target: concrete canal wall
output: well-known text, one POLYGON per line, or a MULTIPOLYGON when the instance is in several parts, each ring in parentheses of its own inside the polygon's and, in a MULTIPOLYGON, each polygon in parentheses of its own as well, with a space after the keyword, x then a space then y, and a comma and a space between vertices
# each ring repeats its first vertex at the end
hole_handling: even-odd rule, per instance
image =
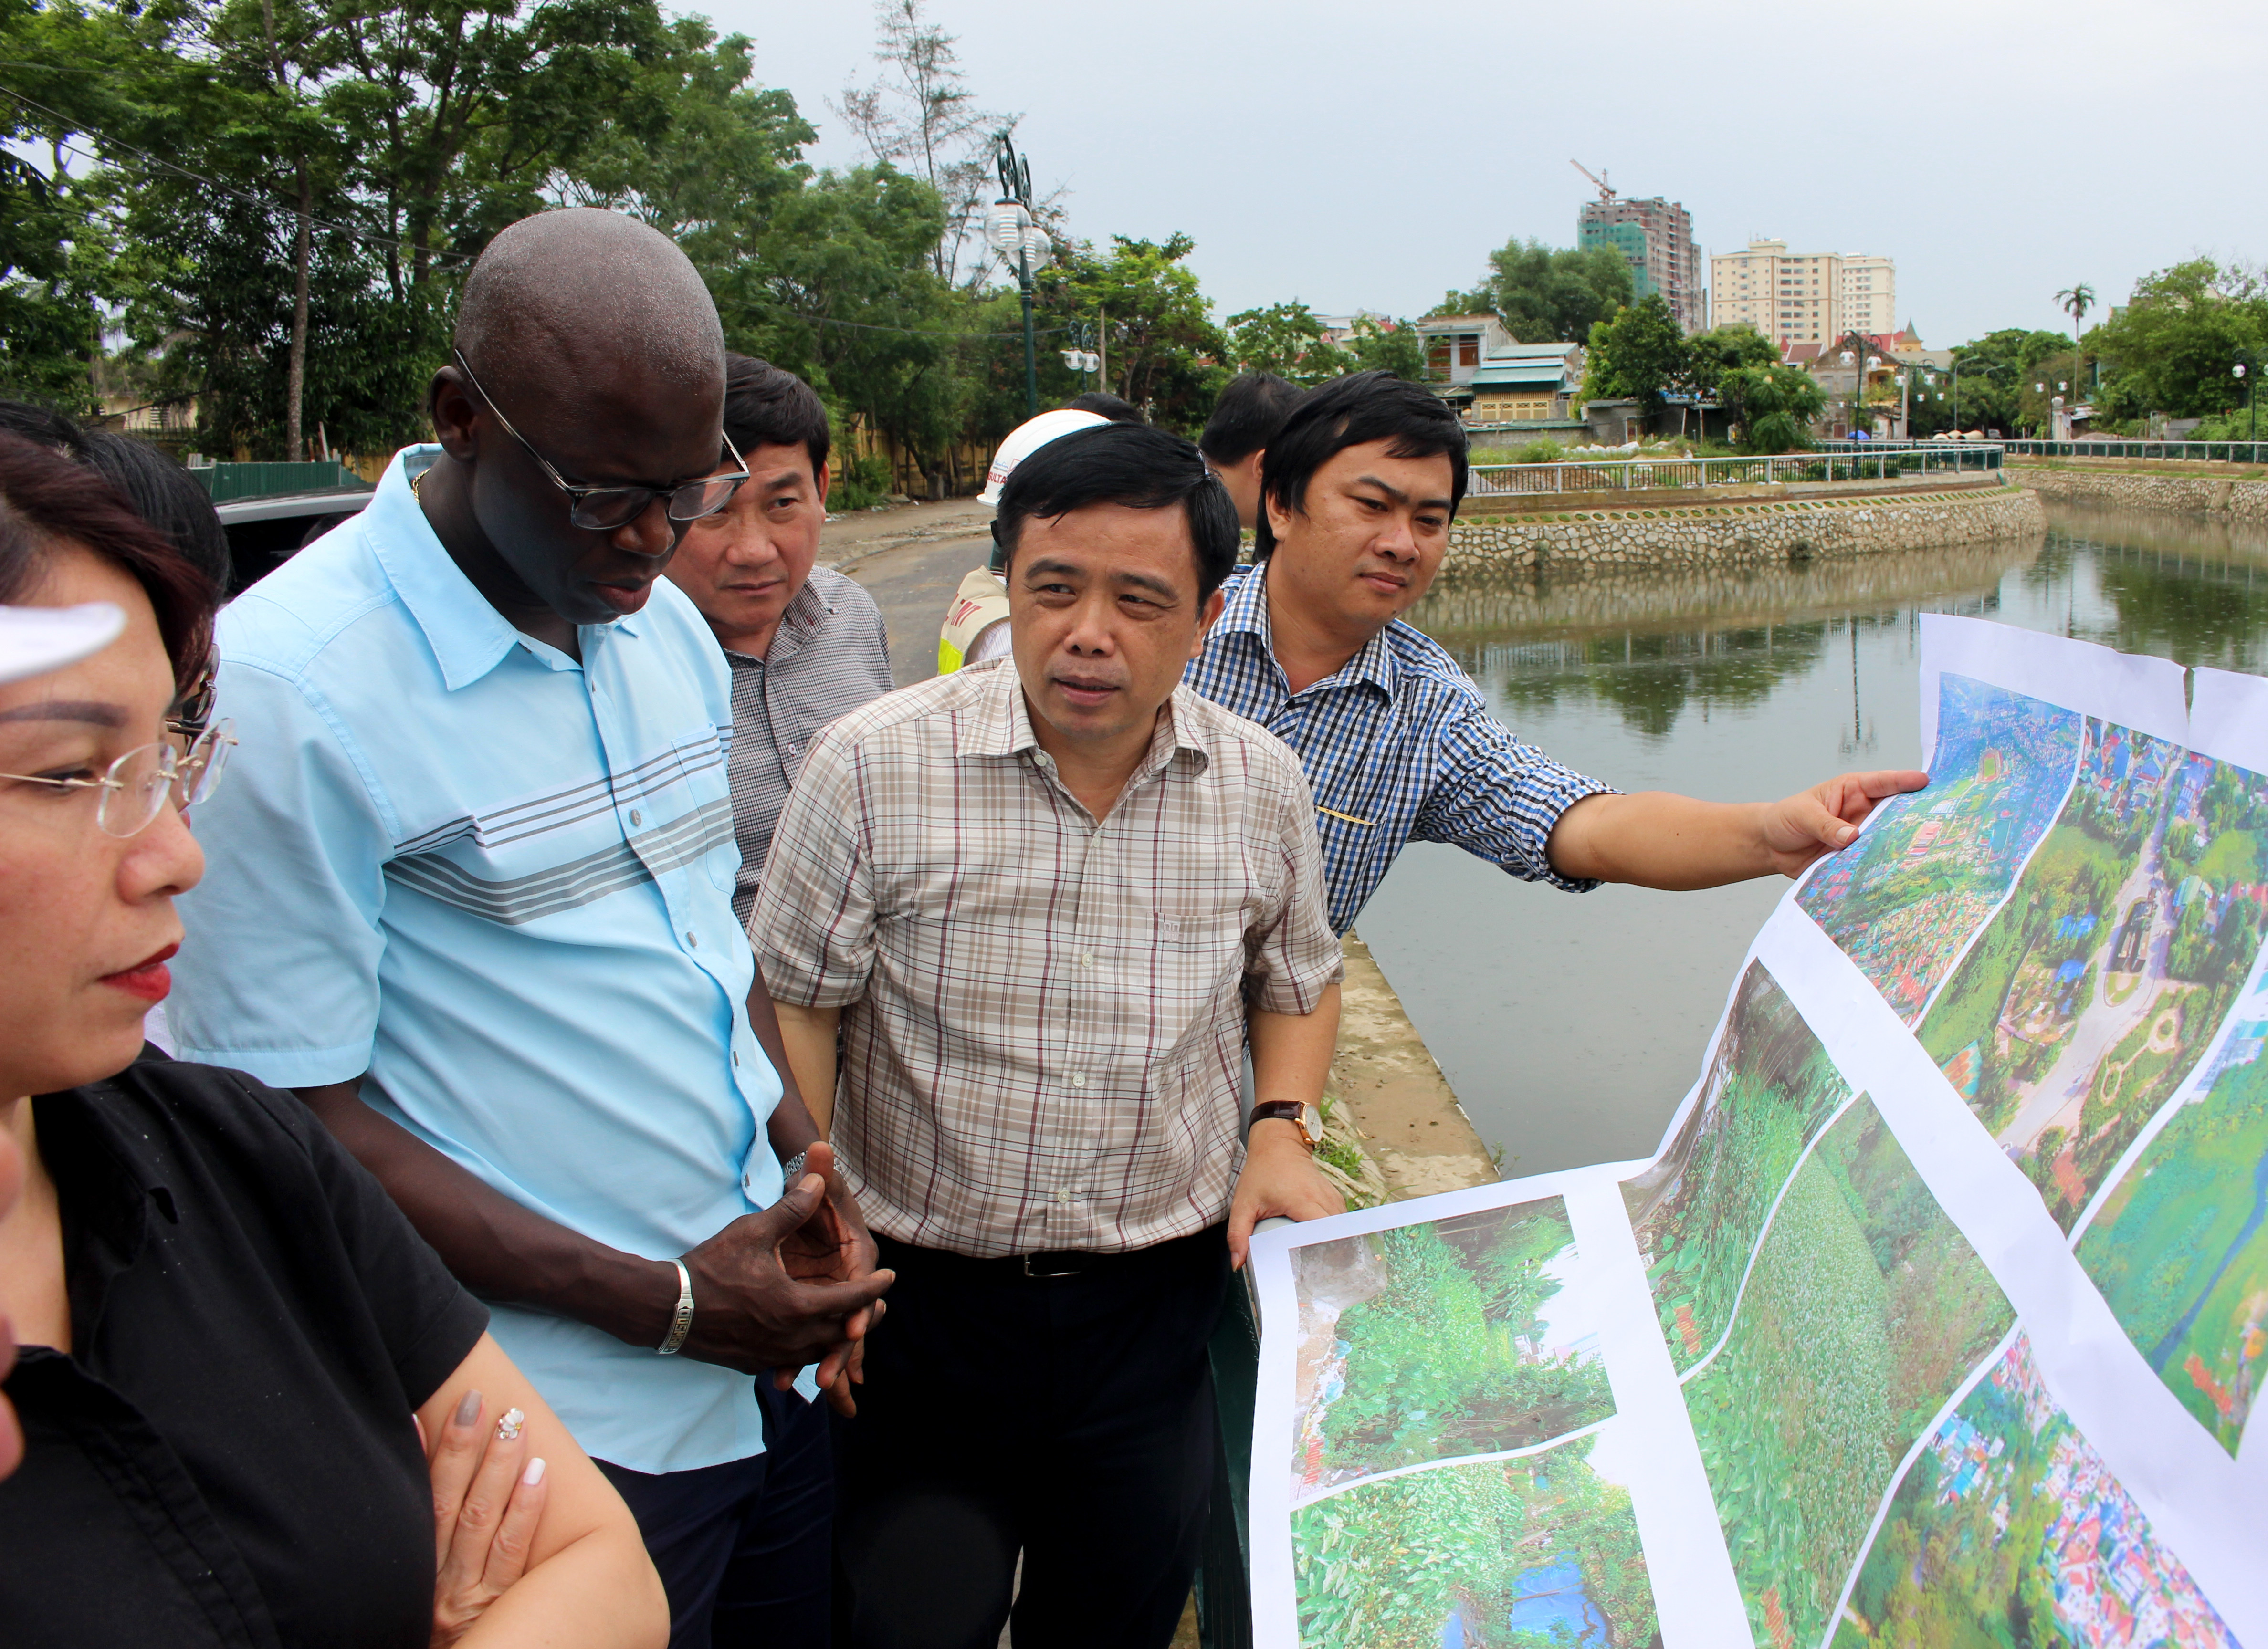
POLYGON ((2209 475, 2190 475, 2124 471, 2101 467, 2077 468, 2010 462, 2008 473, 2044 497, 2124 508, 2221 517, 2235 520, 2268 523, 2268 481, 2209 475))
POLYGON ((1507 575, 1484 567, 1447 571, 1409 617, 1462 659, 1472 650, 1551 642, 1579 642, 1629 629, 1764 627, 1830 609, 1902 604, 1923 597, 1983 592, 2037 556, 2044 537, 2034 533, 2021 538, 1981 541, 1899 556, 1650 567, 1622 563, 1589 570, 1572 566, 1507 575))
POLYGON ((1606 508, 1461 519, 1452 529, 1444 570, 1530 570, 1740 565, 1874 556, 1985 541, 2018 539, 2044 532, 2045 518, 2036 497, 2022 489, 2005 487, 1915 493, 1904 496, 1798 497, 1767 502, 1705 502, 1682 506, 1606 508))
POLYGON ((1360 939, 1351 933, 1344 941, 1345 964, 1339 1035, 1327 1092, 1326 1143, 1321 1156, 1327 1172, 1358 1207, 1494 1182, 1501 1175, 1477 1131, 1462 1109, 1381 970, 1360 939))

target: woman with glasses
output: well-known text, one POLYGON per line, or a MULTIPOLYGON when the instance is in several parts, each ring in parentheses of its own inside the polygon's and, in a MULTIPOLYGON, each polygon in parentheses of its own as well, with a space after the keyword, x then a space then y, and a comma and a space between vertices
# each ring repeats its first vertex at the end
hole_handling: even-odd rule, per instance
POLYGON ((99 477, 25 440, 0 436, 0 601, 54 609, 108 602, 125 615, 118 638, 76 664, 0 686, 0 1127, 22 1189, 0 1212, 0 1307, 18 1351, 4 1387, 26 1439, 22 1465, 0 1488, 0 1615, 9 1644, 319 1645, 526 1644, 659 1645, 668 1619, 659 1584, 623 1505, 484 1329, 486 1319, 377 1187, 294 1100, 234 1072, 140 1055, 143 1012, 165 995, 180 930, 172 905, 202 870, 182 812, 222 782, 232 730, 179 722, 178 701, 205 673, 213 597, 206 578, 126 510, 99 477))

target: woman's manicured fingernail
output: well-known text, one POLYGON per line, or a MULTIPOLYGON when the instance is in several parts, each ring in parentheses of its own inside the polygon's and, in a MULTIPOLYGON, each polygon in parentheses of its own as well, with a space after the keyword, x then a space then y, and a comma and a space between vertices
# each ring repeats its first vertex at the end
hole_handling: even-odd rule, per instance
POLYGON ((530 1461, 523 1476, 523 1485, 532 1488, 542 1483, 547 1463, 541 1457, 536 1457, 530 1461))
POLYGON ((468 1391, 460 1401, 453 1417, 453 1424, 461 1427, 470 1427, 478 1420, 483 1395, 476 1389, 468 1391))
POLYGON ((526 1416, 520 1409, 515 1407, 507 1410, 499 1421, 497 1434, 499 1439, 508 1441, 516 1439, 522 1432, 526 1416))

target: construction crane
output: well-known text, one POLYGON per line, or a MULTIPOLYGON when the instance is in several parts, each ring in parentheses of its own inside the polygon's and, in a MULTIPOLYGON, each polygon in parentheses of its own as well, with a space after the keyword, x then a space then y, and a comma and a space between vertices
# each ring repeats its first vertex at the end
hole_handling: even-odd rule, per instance
POLYGON ((1571 159, 1571 164, 1599 189, 1602 202, 1611 203, 1616 197, 1617 192, 1602 178, 1592 173, 1580 162, 1571 159))

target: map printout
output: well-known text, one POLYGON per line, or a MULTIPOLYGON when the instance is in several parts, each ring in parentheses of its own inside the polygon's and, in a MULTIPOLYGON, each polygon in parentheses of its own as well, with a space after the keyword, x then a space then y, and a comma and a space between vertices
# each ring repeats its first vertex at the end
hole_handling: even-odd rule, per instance
POLYGON ((1882 806, 1854 845, 1818 863, 1786 896, 1750 947, 1701 1068, 1654 1157, 1461 1190, 1259 1234, 1252 1268, 1263 1330, 1249 1502, 1255 1641, 1271 1649, 1866 1648, 1889 1645, 2268 1645, 2268 1425, 2250 1427, 2268 1364, 2268 683, 1962 618, 1923 618, 1922 689, 1930 788, 1882 806))

